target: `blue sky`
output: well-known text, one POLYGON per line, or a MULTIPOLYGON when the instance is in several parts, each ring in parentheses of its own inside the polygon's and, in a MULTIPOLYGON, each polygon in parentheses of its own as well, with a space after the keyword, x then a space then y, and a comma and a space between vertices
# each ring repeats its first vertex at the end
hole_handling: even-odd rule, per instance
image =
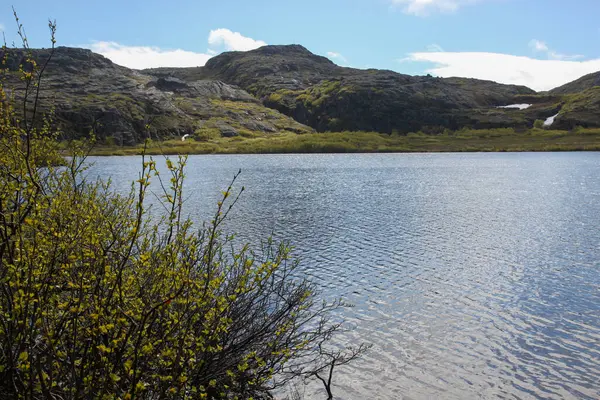
MULTIPOLYGON (((265 44, 302 44, 314 53, 328 56, 338 64, 360 68, 383 68, 410 74, 431 74, 441 76, 465 76, 527 85, 538 90, 545 90, 600 69, 600 0, 415 0, 305 0, 301 2, 261 0, 180 1, 136 0, 77 1, 71 0, 32 0, 14 4, 26 28, 32 47, 48 46, 47 21, 49 17, 58 20, 58 45, 89 47, 121 64, 136 68, 164 65, 173 66, 201 65, 211 56, 225 50, 246 50, 265 44)), ((9 43, 15 40, 15 26, 10 5, 4 2, 0 9, 0 25, 9 43)))

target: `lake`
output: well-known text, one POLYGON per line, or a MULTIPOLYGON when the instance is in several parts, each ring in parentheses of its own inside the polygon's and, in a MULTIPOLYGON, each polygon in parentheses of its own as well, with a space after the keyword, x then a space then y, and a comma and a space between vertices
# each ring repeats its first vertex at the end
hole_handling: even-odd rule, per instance
MULTIPOLYGON (((237 232, 239 240, 256 244, 271 233, 275 238, 291 241, 300 260, 302 273, 317 283, 327 298, 341 297, 355 305, 343 313, 351 331, 341 339, 352 343, 369 342, 374 346, 363 359, 334 373, 334 394, 341 399, 431 399, 502 398, 525 399, 600 399, 600 153, 517 153, 189 156, 187 171, 187 211, 195 221, 207 220, 216 207, 217 198, 239 168, 242 172, 235 187, 246 187, 224 230, 237 232)), ((95 164, 90 173, 112 178, 116 189, 126 191, 140 170, 141 157, 90 158, 95 164)))

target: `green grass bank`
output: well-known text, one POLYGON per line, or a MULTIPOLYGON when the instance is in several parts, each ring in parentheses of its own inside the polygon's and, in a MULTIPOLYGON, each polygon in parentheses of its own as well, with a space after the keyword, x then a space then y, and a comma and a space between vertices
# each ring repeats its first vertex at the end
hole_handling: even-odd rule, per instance
MULTIPOLYGON (((600 129, 585 129, 581 128, 571 131, 533 129, 522 132, 516 132, 512 129, 474 130, 463 130, 436 135, 428 135, 421 133, 413 133, 406 135, 389 135, 370 132, 345 132, 296 134, 292 133, 270 134, 250 138, 240 136, 229 138, 218 138, 201 141, 190 139, 183 141, 179 140, 151 141, 146 148, 146 154, 258 154, 289 153, 341 153, 364 152, 511 152, 534 151, 600 151, 600 129)), ((144 149, 143 145, 121 147, 98 144, 92 150, 91 155, 140 155, 144 149)))

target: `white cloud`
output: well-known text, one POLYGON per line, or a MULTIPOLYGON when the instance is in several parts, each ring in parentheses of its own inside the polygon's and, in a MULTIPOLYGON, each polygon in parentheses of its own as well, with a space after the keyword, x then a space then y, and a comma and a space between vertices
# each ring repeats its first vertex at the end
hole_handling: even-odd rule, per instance
POLYGON ((203 66, 207 60, 225 50, 237 50, 244 51, 251 50, 267 44, 265 42, 246 37, 237 32, 233 32, 227 29, 222 29, 211 30, 208 39, 209 48, 205 53, 195 52, 179 49, 164 49, 148 46, 128 46, 114 42, 98 41, 81 47, 87 48, 108 58, 115 63, 130 68, 139 69, 161 67, 184 67, 203 66))
POLYGON ((337 52, 334 52, 330 51, 328 52, 327 53, 327 57, 334 61, 337 60, 343 63, 347 63, 347 59, 341 54, 337 52))
POLYGON ((118 43, 98 41, 84 47, 90 48, 91 50, 108 58, 115 63, 130 68, 139 69, 161 67, 169 66, 174 67, 180 67, 203 66, 212 55, 201 53, 197 53, 180 49, 164 50, 156 47, 142 46, 126 46, 118 43))
POLYGON ((545 42, 536 39, 530 40, 529 46, 536 52, 541 52, 546 54, 548 58, 556 60, 576 60, 584 57, 581 55, 566 55, 558 53, 553 50, 551 50, 545 42))
POLYGON ((530 41, 529 46, 536 51, 540 51, 547 52, 549 49, 545 42, 537 40, 538 39, 534 39, 530 41))
MULTIPOLYGON (((429 62, 437 65, 424 71, 440 77, 465 77, 496 81, 500 83, 524 85, 538 91, 549 90, 579 78, 584 75, 594 72, 600 71, 600 59, 581 61, 553 60, 543 60, 527 57, 496 53, 474 52, 420 52, 410 54, 408 60, 415 62, 429 62)), ((406 58, 400 61, 406 62, 406 58)))
POLYGON ((404 12, 420 16, 424 16, 434 12, 453 12, 462 6, 465 5, 473 4, 481 0, 391 0, 395 4, 403 7, 404 12))
POLYGON ((233 32, 229 29, 221 28, 215 30, 211 30, 209 35, 208 42, 211 48, 223 46, 226 50, 233 51, 249 51, 265 45, 267 44, 261 40, 256 40, 242 35, 238 32, 233 32))
POLYGON ((444 51, 442 47, 437 44, 432 44, 427 46, 427 51, 434 52, 442 52, 444 51))

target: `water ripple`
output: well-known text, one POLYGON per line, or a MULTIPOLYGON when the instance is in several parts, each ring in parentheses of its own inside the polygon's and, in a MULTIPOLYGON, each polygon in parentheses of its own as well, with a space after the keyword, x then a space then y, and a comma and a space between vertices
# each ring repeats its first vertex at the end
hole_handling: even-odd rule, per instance
MULTIPOLYGON (((218 192, 238 168, 244 170, 240 182, 247 190, 226 228, 239 233, 239 238, 254 243, 272 233, 277 238, 292 241, 302 262, 302 273, 318 284, 326 296, 341 297, 355 305, 342 315, 352 328, 338 340, 351 343, 370 342, 375 346, 359 363, 340 369, 334 379, 334 392, 342 399, 466 399, 600 399, 600 153, 549 153, 545 154, 440 154, 237 156, 199 156, 190 158, 187 185, 202 196, 188 199, 188 211, 198 220, 206 219, 216 203, 218 192)), ((136 176, 140 160, 125 158, 98 158, 94 171, 111 177, 125 191, 136 176)), ((307 394, 315 394, 321 388, 314 386, 307 394)))

